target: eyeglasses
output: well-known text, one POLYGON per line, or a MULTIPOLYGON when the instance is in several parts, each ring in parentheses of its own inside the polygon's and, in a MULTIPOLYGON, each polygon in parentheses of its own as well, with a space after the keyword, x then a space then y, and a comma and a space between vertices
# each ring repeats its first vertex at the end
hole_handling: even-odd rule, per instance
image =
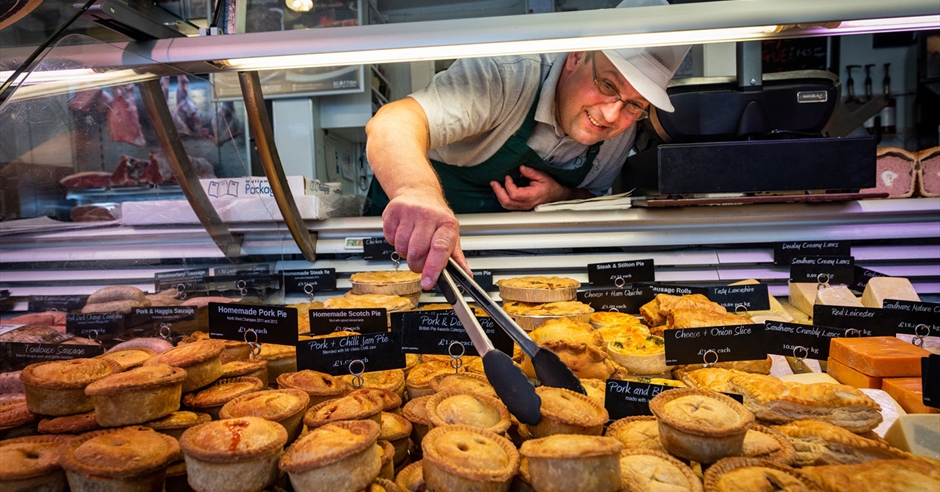
POLYGON ((605 78, 598 80, 596 70, 595 56, 591 55, 593 81, 596 87, 601 94, 611 100, 608 102, 615 102, 619 101, 623 103, 623 109, 634 118, 635 121, 643 120, 649 116, 648 112, 640 103, 630 100, 623 100, 614 84, 609 80, 605 78))

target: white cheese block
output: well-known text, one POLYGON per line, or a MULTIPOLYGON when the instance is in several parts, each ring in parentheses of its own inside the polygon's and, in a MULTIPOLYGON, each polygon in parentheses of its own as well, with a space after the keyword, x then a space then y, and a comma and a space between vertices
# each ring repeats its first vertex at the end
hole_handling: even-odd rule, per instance
POLYGON ((841 306, 864 307, 847 286, 841 285, 818 289, 816 296, 816 304, 831 306, 841 306))
POLYGON ((884 300, 889 299, 911 301, 921 301, 913 286, 907 278, 895 277, 873 277, 868 282, 862 296, 861 301, 865 307, 882 308, 884 300))
POLYGON ((838 381, 828 374, 823 372, 810 372, 806 373, 802 373, 778 376, 781 381, 788 382, 807 384, 821 383, 840 384, 838 381))
POLYGON ((815 302, 818 283, 789 282, 789 294, 788 303, 809 317, 813 316, 813 306, 815 302))
POLYGON ((909 414, 900 415, 887 431, 884 437, 892 446, 919 456, 923 456, 935 459, 940 459, 940 414, 909 414))
POLYGON ((819 288, 819 284, 815 283, 789 282, 789 303, 794 307, 808 316, 812 318, 813 308, 814 304, 833 306, 842 306, 863 307, 862 303, 858 300, 846 286, 841 285, 819 288))

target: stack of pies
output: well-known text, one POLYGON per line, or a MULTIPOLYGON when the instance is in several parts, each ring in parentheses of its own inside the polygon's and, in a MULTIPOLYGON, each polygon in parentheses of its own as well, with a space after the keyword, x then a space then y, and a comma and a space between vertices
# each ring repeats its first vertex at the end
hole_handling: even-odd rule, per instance
POLYGON ((287 431, 287 442, 292 442, 301 432, 304 414, 309 404, 309 397, 304 391, 296 389, 285 389, 258 391, 239 396, 227 402, 219 411, 219 418, 228 419, 247 417, 260 417, 279 424, 287 431))
POLYGON ((120 372, 120 364, 106 359, 94 358, 52 361, 33 364, 23 369, 20 376, 25 388, 26 404, 29 412, 42 415, 61 416, 85 413, 94 409, 94 404, 91 398, 85 394, 85 388, 92 383, 113 374, 120 372))
POLYGON ((412 307, 417 307, 421 291, 420 274, 406 270, 388 270, 384 271, 378 271, 354 273, 350 277, 353 294, 379 294, 405 297, 412 302, 412 307))
POLYGON ((249 377, 242 377, 229 379, 221 379, 211 386, 194 393, 187 394, 183 399, 183 404, 195 411, 209 414, 216 421, 219 417, 219 412, 224 404, 239 396, 262 390, 264 386, 260 379, 249 377))

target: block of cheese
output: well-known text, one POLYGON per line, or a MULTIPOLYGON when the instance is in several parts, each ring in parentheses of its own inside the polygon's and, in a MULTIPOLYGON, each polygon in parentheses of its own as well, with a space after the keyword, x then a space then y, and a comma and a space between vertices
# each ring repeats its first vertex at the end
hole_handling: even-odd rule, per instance
POLYGON ((934 459, 940 459, 940 414, 911 414, 900 416, 885 433, 884 438, 890 445, 913 454, 934 459))
POLYGON ((814 304, 834 306, 841 306, 864 307, 850 290, 847 286, 843 285, 820 287, 820 284, 809 282, 789 282, 789 303, 808 316, 812 317, 814 304))
POLYGON ((806 384, 820 383, 839 384, 839 381, 826 373, 820 372, 810 372, 806 373, 792 374, 778 376, 778 379, 785 382, 792 382, 806 384))
MULTIPOLYGON (((768 294, 770 310, 750 311, 747 314, 748 317, 754 318, 754 316, 775 315, 780 317, 786 322, 793 322, 794 320, 792 316, 788 313, 774 296, 768 294)), ((755 279, 750 279, 728 284, 732 286, 739 285, 752 285, 760 283, 755 279)))
POLYGON ((931 353, 924 349, 894 337, 859 337, 854 338, 831 338, 829 358, 834 359, 863 374, 879 377, 921 377, 921 358, 926 357, 931 353))
POLYGON ((929 197, 936 197, 940 196, 940 146, 919 151, 916 156, 918 160, 917 169, 918 190, 920 196, 929 197))
POLYGON ((839 382, 839 383, 859 388, 865 388, 880 389, 882 385, 882 378, 864 374, 830 357, 827 361, 827 373, 839 382))
POLYGON ((810 317, 805 313, 799 310, 787 301, 782 301, 781 305, 784 309, 793 319, 795 323, 808 324, 812 324, 810 317))
POLYGON ((882 381, 882 389, 894 398, 907 413, 940 413, 940 409, 927 406, 923 404, 922 377, 907 377, 905 378, 884 378, 882 381))
POLYGON ((837 285, 818 289, 816 296, 816 304, 831 306, 841 306, 864 307, 858 299, 846 285, 837 285))
POLYGON ((911 301, 921 301, 911 282, 907 278, 895 277, 872 277, 867 283, 860 302, 866 307, 878 308, 882 308, 884 300, 889 299, 911 301))
POLYGON ((887 147, 877 149, 876 168, 876 188, 861 189, 861 192, 870 192, 887 193, 889 198, 904 198, 911 197, 915 189, 915 173, 916 155, 902 148, 887 147))
POLYGON ((813 314, 813 305, 815 304, 817 288, 819 284, 815 283, 801 282, 789 282, 789 295, 788 300, 789 304, 807 316, 811 318, 813 314))

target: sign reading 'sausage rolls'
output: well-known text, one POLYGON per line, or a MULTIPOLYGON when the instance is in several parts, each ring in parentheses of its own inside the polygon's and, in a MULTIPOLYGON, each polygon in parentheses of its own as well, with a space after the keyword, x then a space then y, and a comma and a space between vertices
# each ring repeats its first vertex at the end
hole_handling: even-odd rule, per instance
POLYGON ((297 326, 297 308, 229 303, 216 303, 210 302, 208 306, 208 317, 210 337, 219 339, 287 345, 295 345, 298 339, 297 326))

